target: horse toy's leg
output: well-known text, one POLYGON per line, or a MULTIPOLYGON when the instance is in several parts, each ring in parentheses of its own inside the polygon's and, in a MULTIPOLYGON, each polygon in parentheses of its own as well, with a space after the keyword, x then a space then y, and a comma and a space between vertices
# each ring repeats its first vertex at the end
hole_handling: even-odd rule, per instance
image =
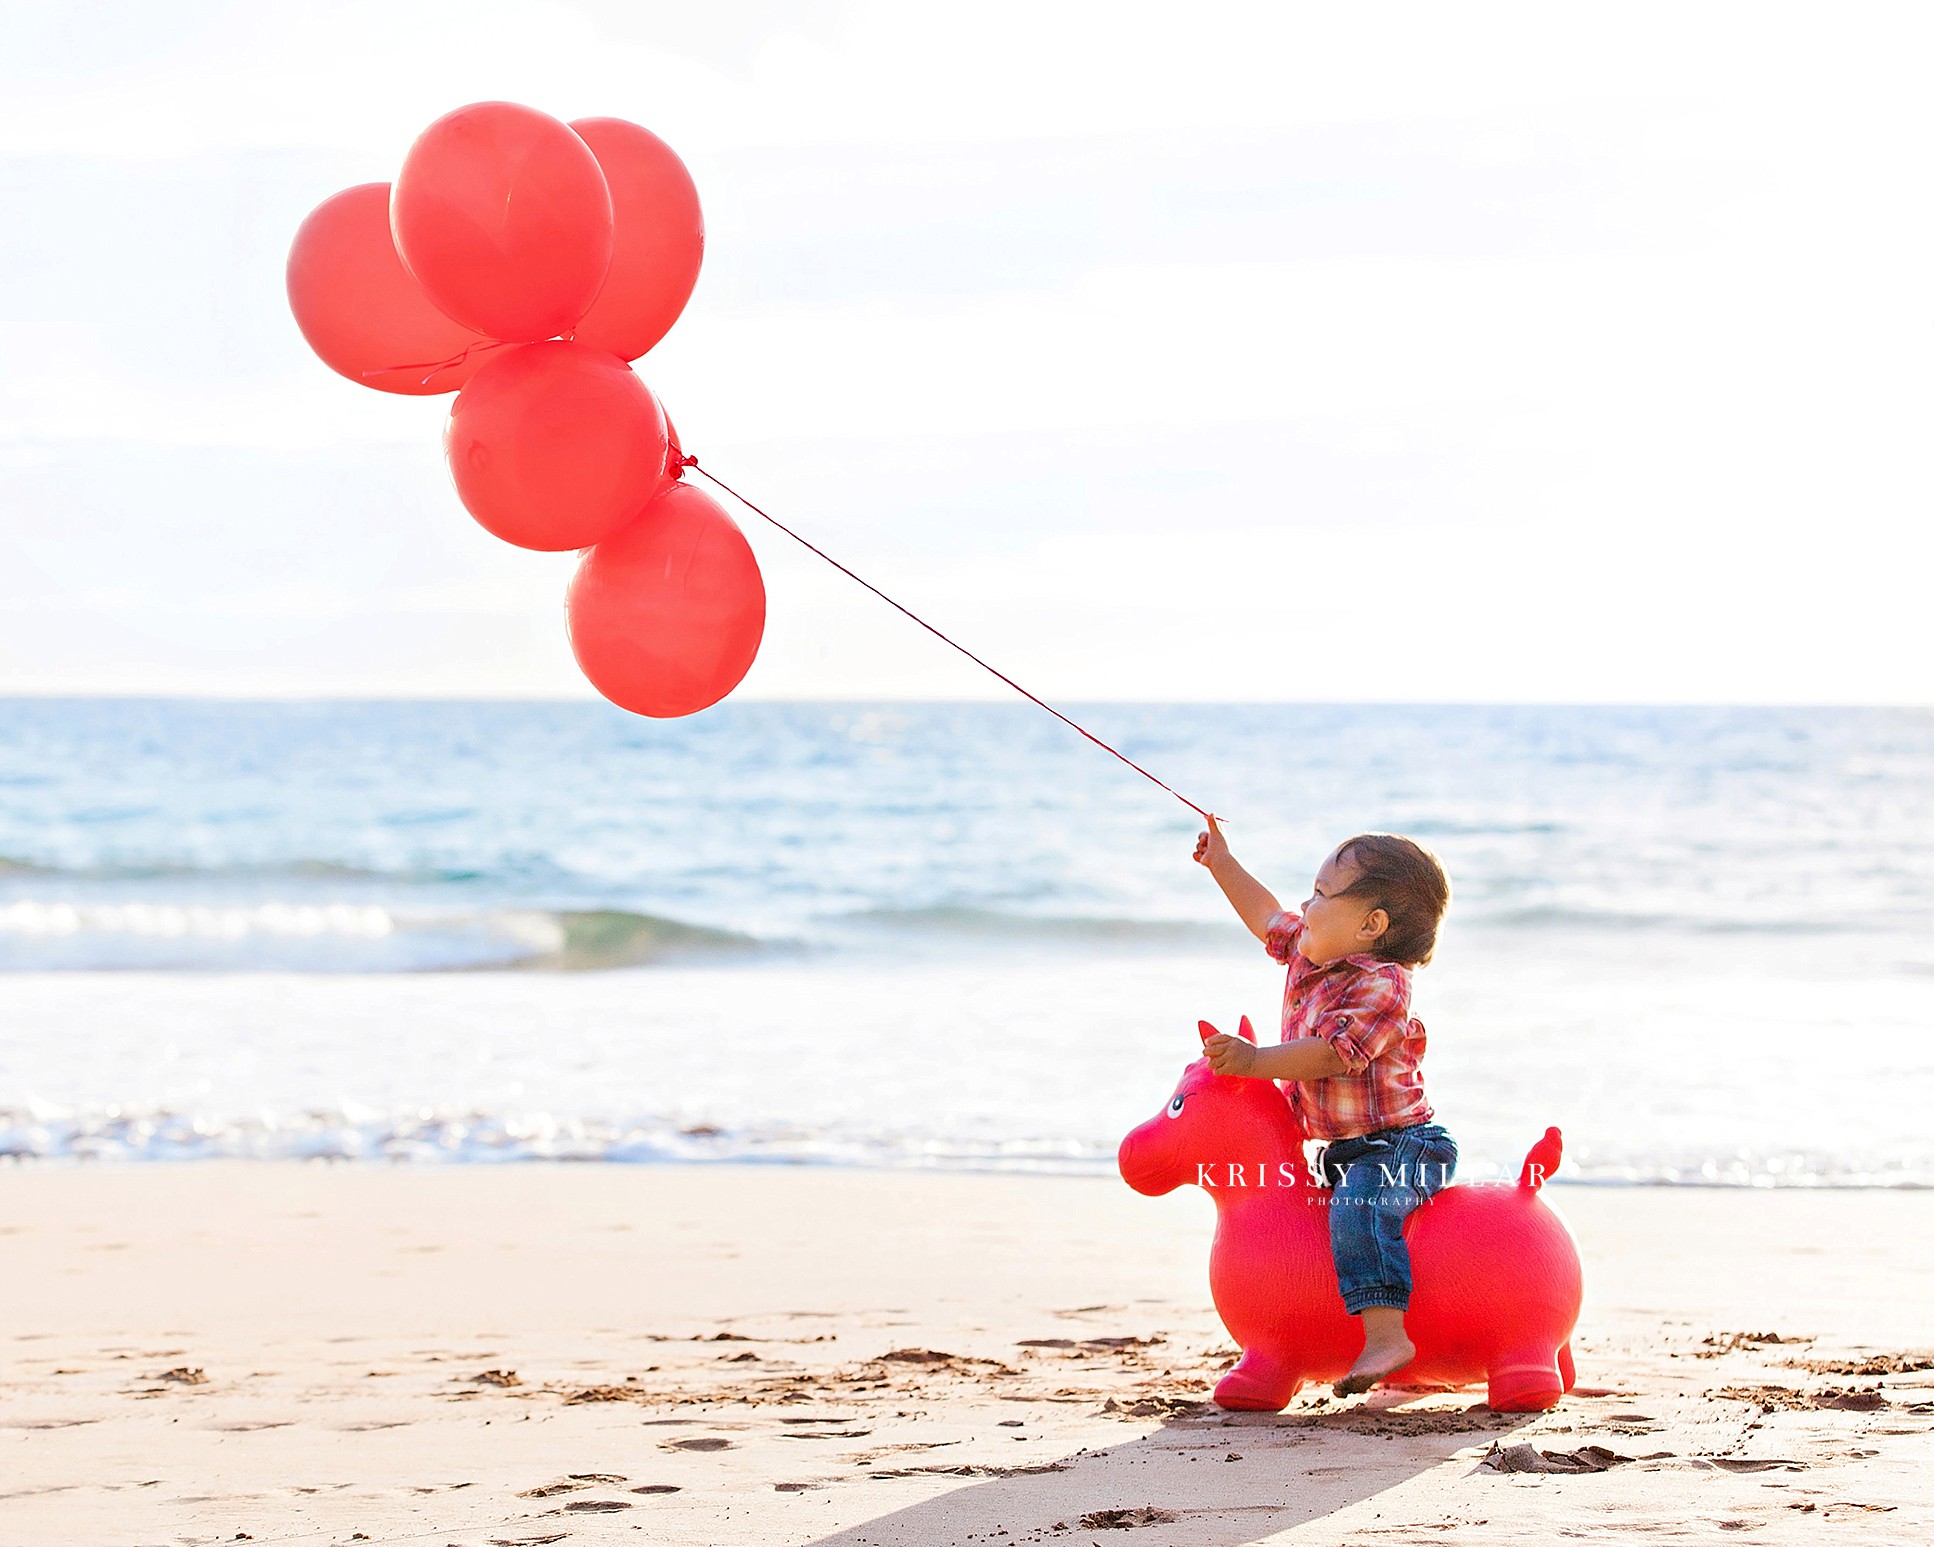
POLYGON ((1216 1386, 1213 1400, 1225 1409, 1259 1411, 1279 1411, 1291 1401, 1305 1382, 1288 1351, 1264 1345, 1247 1347, 1236 1365, 1216 1386))
MULTIPOLYGON (((1542 1412, 1556 1405, 1571 1383, 1561 1370, 1556 1354, 1533 1349, 1501 1355, 1490 1363, 1487 1370, 1487 1401, 1492 1410, 1502 1412, 1542 1412)), ((1570 1359, 1566 1346, 1566 1363, 1570 1359)))

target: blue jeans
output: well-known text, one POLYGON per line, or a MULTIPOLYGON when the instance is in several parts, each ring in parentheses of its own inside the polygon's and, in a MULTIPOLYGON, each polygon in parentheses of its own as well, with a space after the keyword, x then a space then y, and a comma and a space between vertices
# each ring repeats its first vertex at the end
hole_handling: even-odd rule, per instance
POLYGON ((1369 1306, 1407 1309, 1413 1285, 1409 1257, 1402 1230, 1404 1219, 1451 1179, 1457 1162, 1458 1145, 1442 1126, 1433 1121, 1329 1142, 1319 1154, 1319 1173, 1330 1183, 1329 1226, 1338 1283, 1346 1311, 1353 1316, 1369 1306))

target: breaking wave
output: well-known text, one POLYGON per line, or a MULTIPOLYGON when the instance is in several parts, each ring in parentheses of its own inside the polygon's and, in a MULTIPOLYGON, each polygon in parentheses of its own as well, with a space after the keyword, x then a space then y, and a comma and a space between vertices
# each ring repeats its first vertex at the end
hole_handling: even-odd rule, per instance
POLYGON ((133 970, 418 972, 502 969, 580 971, 642 966, 682 957, 757 952, 781 945, 730 931, 624 910, 555 910, 530 908, 418 909, 354 902, 17 901, 0 904, 0 970, 133 970))

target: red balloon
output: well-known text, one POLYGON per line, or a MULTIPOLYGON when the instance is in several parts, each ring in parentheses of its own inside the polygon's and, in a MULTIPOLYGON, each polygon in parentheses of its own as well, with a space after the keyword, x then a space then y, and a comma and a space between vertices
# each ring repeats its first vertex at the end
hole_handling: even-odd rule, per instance
POLYGON ((695 185, 682 161, 663 140, 642 127, 614 117, 575 120, 570 125, 593 151, 610 187, 614 216, 614 246, 609 273, 593 305, 573 330, 575 340, 608 349, 628 360, 646 353, 671 329, 692 293, 703 257, 704 226, 695 185))
POLYGON ((512 341, 536 341, 569 331, 595 300, 610 266, 613 241, 612 202, 596 157, 567 124, 532 109, 505 102, 485 102, 460 108, 435 121, 411 146, 391 193, 391 222, 397 251, 434 304, 451 317, 492 337, 512 341))
POLYGON ((490 340, 450 318, 433 306, 397 256, 389 226, 390 184, 372 183, 350 188, 324 201, 301 223, 291 248, 285 273, 289 303, 305 339, 325 364, 350 380, 379 390, 408 395, 432 395, 456 390, 491 356, 490 340), (431 370, 446 359, 456 363, 431 370))
POLYGON ((587 679, 608 700, 639 715, 667 718, 691 714, 720 700, 741 681, 757 654, 765 622, 765 590, 753 552, 737 525, 706 492, 681 482, 659 493, 639 518, 593 548, 582 561, 567 591, 566 610, 572 650, 587 679))
POLYGON ((667 455, 665 419, 656 399, 627 364, 606 352, 553 339, 508 350, 482 367, 454 402, 445 435, 446 456, 461 499, 472 515, 493 534, 520 547, 559 552, 594 545, 641 511, 662 481, 667 455))

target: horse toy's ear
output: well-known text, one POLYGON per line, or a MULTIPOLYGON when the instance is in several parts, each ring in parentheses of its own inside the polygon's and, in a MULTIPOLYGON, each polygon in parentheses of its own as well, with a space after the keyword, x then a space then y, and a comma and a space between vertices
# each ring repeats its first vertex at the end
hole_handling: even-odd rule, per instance
POLYGON ((1256 1040, 1255 1032, 1249 1016, 1245 1015, 1241 1017, 1237 1034, 1243 1039, 1253 1044, 1256 1040))
POLYGON ((1219 1034, 1216 1028, 1206 1020, 1198 1021, 1198 1030, 1201 1039, 1205 1044, 1210 1037, 1219 1034))

